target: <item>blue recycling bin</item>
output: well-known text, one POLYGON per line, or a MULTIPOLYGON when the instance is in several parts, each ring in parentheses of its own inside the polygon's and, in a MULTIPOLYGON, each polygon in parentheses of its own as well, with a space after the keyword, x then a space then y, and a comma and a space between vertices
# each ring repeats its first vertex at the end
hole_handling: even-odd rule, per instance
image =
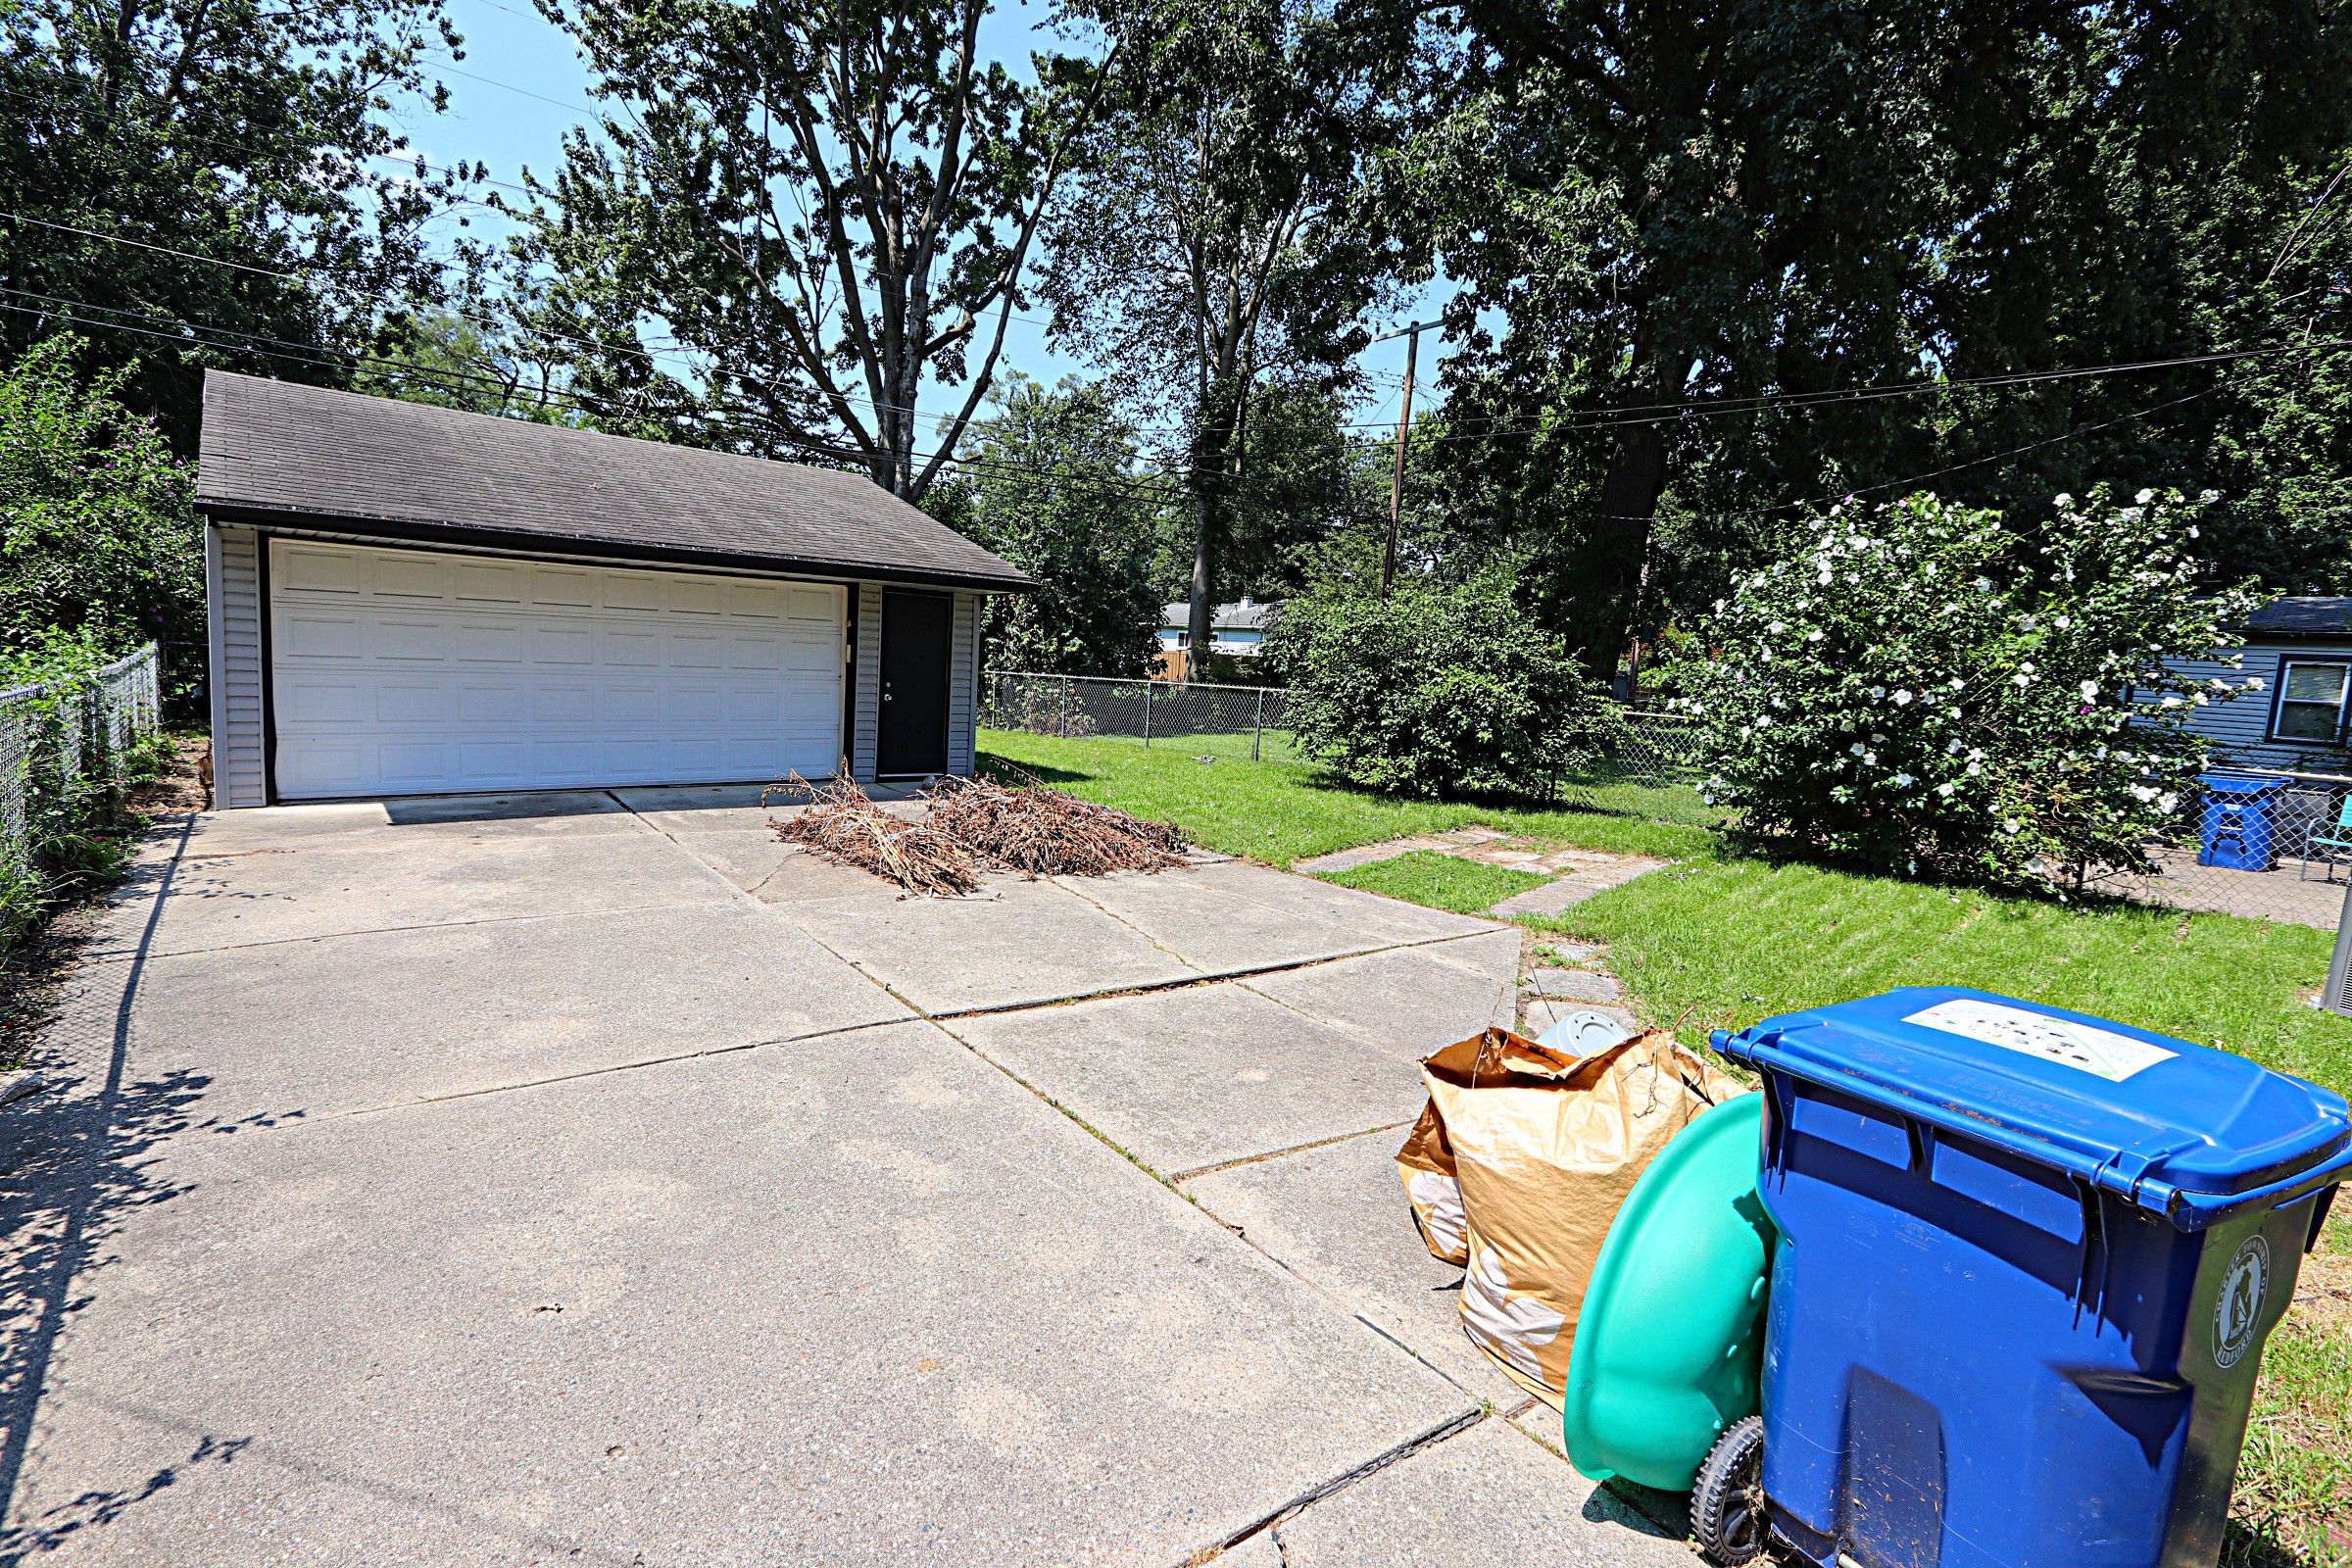
POLYGON ((1762 1489, 1772 1529, 1788 1549, 1825 1568, 2211 1568, 2218 1554, 2264 1339, 2288 1306, 2298 1267, 2352 1158, 2352 1117, 2342 1097, 2223 1053, 2092 1017, 1974 991, 1919 988, 1768 1019, 1716 1045, 1762 1073, 1767 1097, 1760 1194, 1781 1237, 1772 1274, 1762 1391, 1762 1489))
POLYGON ((2277 805, 2287 783, 2285 779, 2227 773, 2206 773, 2198 776, 2204 791, 2198 864, 2265 872, 2273 867, 2277 805))

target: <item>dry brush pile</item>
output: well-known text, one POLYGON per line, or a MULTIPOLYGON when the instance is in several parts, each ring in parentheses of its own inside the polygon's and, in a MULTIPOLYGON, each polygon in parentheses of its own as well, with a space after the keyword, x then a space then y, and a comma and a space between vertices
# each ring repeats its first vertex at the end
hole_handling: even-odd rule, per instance
POLYGON ((1034 780, 1013 789, 989 779, 950 777, 925 792, 922 817, 901 817, 877 804, 846 773, 832 782, 814 786, 793 774, 776 792, 809 797, 808 809, 777 825, 777 836, 830 860, 859 867, 918 895, 953 896, 977 890, 981 866, 999 866, 1031 876, 1064 874, 1095 876, 1120 870, 1156 871, 1185 863, 1186 841, 1179 829, 1055 791, 1034 780))

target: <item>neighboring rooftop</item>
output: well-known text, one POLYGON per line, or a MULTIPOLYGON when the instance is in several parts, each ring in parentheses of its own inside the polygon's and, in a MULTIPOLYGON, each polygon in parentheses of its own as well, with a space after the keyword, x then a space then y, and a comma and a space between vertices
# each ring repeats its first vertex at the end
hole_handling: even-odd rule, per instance
MULTIPOLYGON (((1212 607, 1211 630, 1264 629, 1269 628, 1280 606, 1274 603, 1256 602, 1246 596, 1238 602, 1212 607)), ((1167 627, 1184 628, 1189 625, 1190 605, 1183 603, 1164 606, 1162 624, 1167 627)))
POLYGON ((2352 597, 2284 597, 2260 608, 2247 616, 2244 627, 2248 635, 2277 638, 2352 638, 2352 597))
POLYGON ((512 548, 566 547, 578 553, 717 564, 740 564, 843 575, 1009 590, 1032 586, 1032 578, 859 474, 500 417, 213 370, 206 372, 197 505, 220 515, 299 525, 333 521, 367 536, 512 548))

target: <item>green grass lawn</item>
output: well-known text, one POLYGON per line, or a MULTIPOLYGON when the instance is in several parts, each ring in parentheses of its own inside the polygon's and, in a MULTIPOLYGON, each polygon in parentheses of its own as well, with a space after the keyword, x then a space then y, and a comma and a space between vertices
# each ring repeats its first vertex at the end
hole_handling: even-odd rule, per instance
POLYGON ((1324 880, 1460 913, 1479 913, 1507 897, 1552 880, 1541 874, 1476 861, 1437 852, 1420 851, 1342 871, 1317 873, 1324 880))
POLYGON ((1558 917, 1526 922, 1540 929, 1610 943, 1610 963, 1654 1020, 1679 1023, 1687 1036, 1751 1023, 1767 1015, 1915 984, 1962 984, 2082 1010, 2229 1050, 2341 1090, 2352 1088, 2352 1021, 2304 1005, 2303 998, 2325 980, 2332 936, 2312 928, 2238 917, 2126 906, 2066 906, 1708 854, 1600 895, 1558 917))
MULTIPOLYGON (((1484 821, 1538 841, 1674 858, 1684 863, 1638 879, 1531 929, 1610 943, 1610 962, 1645 1013, 1693 1037, 1787 1010, 1926 982, 1965 985, 2058 1004, 2230 1050, 2342 1092, 2352 1092, 2352 1022, 2304 1004, 2327 973, 2331 935, 2310 928, 2223 915, 2114 906, 2061 905, 1736 858, 1722 853, 1690 792, 1598 782, 1565 809, 1495 808, 1390 799, 1340 787, 1304 763, 1195 762, 1187 753, 1124 741, 1074 741, 985 731, 983 764, 1014 763, 1074 794, 1182 825, 1205 846, 1286 866, 1298 858, 1418 832, 1484 821)), ((2223 1561, 2231 1568, 2352 1568, 2352 1197, 2304 1275, 2320 1288, 2277 1332, 2266 1354, 2223 1561)), ((1447 908, 1482 908, 1520 886, 1505 869, 1423 854, 1336 875, 1331 879, 1447 908)))
POLYGON ((1597 799, 1549 810, 1402 800, 1345 787, 1304 762, 1248 762, 1246 735, 1241 758, 1202 763, 1194 758, 1212 753, 1121 739, 1061 739, 1015 731, 982 730, 981 766, 1002 773, 1021 769, 1070 793, 1177 824, 1207 848, 1288 867, 1294 860, 1380 840, 1484 822, 1534 838, 1594 849, 1674 857, 1701 853, 1713 840, 1705 829, 1677 819, 1689 791, 1614 784, 1595 792, 1597 799), (1657 797, 1657 819, 1639 807, 1644 794, 1657 797))

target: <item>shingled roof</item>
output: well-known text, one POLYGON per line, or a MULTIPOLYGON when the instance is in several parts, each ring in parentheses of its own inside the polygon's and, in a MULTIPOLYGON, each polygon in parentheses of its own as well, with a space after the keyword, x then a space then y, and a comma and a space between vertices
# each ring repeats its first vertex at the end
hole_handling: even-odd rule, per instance
POLYGON ((2282 597, 2257 609, 2247 616, 2243 627, 2250 636, 2277 638, 2352 638, 2352 597, 2282 597))
POLYGON ((206 373, 197 505, 212 515, 422 542, 809 571, 822 574, 993 589, 1025 589, 1033 579, 861 475, 210 370, 206 373))

